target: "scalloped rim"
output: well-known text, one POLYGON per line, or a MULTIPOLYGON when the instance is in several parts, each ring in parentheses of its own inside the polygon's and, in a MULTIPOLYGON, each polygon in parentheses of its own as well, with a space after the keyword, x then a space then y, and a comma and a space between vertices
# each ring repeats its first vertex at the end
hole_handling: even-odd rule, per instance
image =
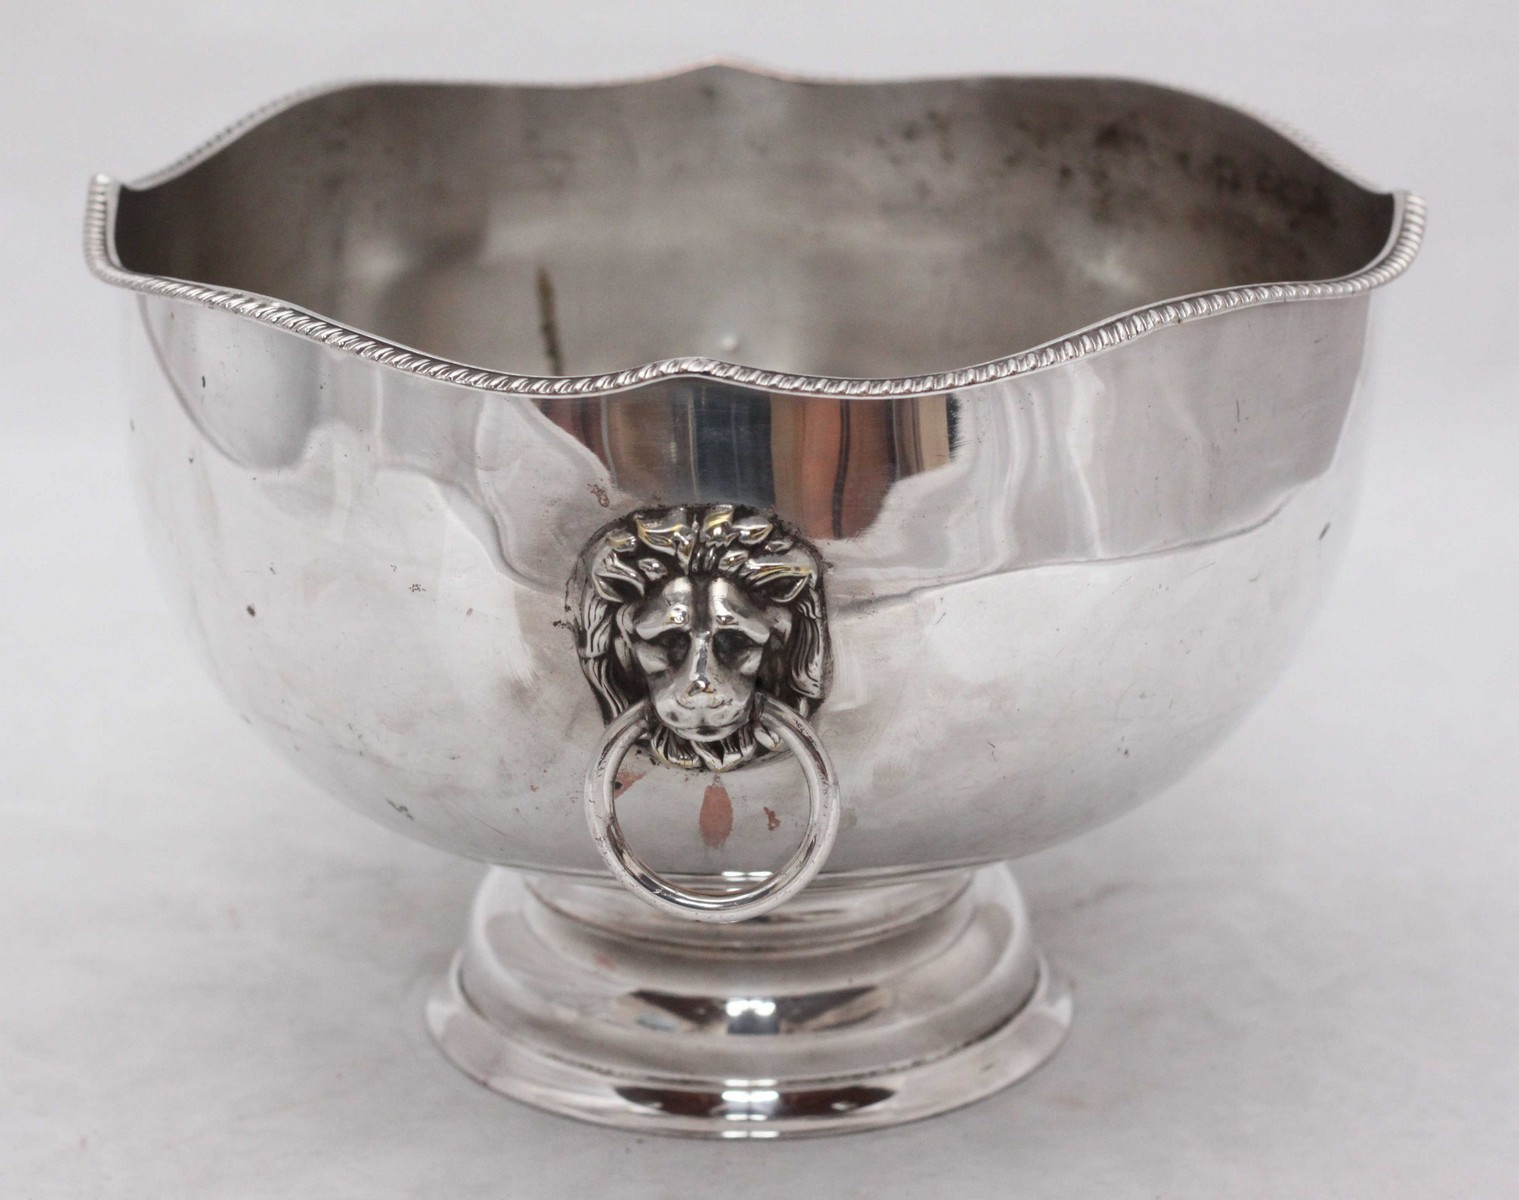
MULTIPOLYGON (((1238 309, 1273 303, 1355 296, 1385 284, 1404 272, 1418 253, 1425 222, 1423 199, 1405 190, 1391 193, 1395 205, 1392 231, 1380 254, 1364 268, 1336 279, 1248 285, 1212 290, 1154 303, 1102 321, 1071 334, 1009 356, 947 372, 887 378, 816 376, 771 371, 704 357, 664 359, 614 373, 580 376, 534 376, 491 370, 436 357, 335 322, 275 298, 239 290, 130 271, 121 266, 114 249, 114 216, 122 184, 108 175, 97 175, 90 184, 84 230, 85 256, 90 270, 104 282, 143 293, 228 311, 389 367, 446 383, 486 391, 534 396, 588 396, 615 393, 667 378, 697 378, 782 394, 845 397, 892 397, 934 394, 1007 379, 1056 366, 1130 342, 1159 328, 1238 309)), ((136 182, 135 188, 151 187, 192 168, 252 127, 303 101, 357 84, 310 88, 261 107, 171 165, 136 182)), ((1357 186, 1366 186, 1303 137, 1276 122, 1235 105, 1226 105, 1260 122, 1357 186)), ((660 79, 715 68, 786 81, 824 82, 720 62, 665 74, 660 79)), ((1211 98, 1183 90, 1182 94, 1214 103, 1211 98)))

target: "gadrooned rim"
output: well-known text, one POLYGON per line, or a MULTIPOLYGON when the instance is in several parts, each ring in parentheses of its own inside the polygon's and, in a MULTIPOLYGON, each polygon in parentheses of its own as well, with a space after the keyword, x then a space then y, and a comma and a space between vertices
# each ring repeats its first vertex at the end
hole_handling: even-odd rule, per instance
MULTIPOLYGON (((504 394, 553 397, 605 395, 672 378, 697 378, 780 394, 843 397, 902 397, 937 394, 1029 374, 1125 344, 1160 328, 1239 309, 1273 303, 1351 297, 1379 287, 1403 273, 1417 256, 1425 224, 1425 203, 1407 190, 1391 193, 1395 206, 1393 229, 1381 253, 1365 268, 1331 280, 1267 283, 1217 289, 1158 302, 1105 320, 1080 331, 1009 356, 946 372, 894 377, 868 378, 784 373, 698 356, 664 359, 616 372, 576 376, 535 376, 486 369, 435 357, 325 318, 303 308, 251 292, 130 271, 119 265, 112 243, 113 216, 122 184, 108 175, 97 175, 90 184, 84 232, 87 267, 102 281, 142 293, 196 304, 243 316, 375 363, 448 384, 504 394)), ((202 161, 253 126, 297 103, 338 89, 311 88, 261 107, 171 166, 139 182, 140 187, 160 183, 202 161)), ((1263 124, 1335 172, 1360 185, 1357 180, 1306 139, 1260 114, 1228 105, 1263 124)), ((721 68, 778 79, 796 78, 722 63, 721 68)))

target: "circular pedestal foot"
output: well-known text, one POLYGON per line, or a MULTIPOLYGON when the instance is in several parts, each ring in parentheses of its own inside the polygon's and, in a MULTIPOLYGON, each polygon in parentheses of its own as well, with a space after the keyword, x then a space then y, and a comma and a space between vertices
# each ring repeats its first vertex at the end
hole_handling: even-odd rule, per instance
POLYGON ((447 1056, 474 1079, 512 1098, 576 1118, 638 1131, 718 1138, 796 1137, 874 1128, 921 1118, 975 1101, 1024 1077, 1050 1057, 1070 1027, 1071 996, 1048 972, 1033 948, 1021 899, 1005 866, 868 887, 816 886, 768 916, 737 926, 698 925, 657 913, 614 887, 493 871, 482 885, 463 950, 427 1005, 429 1026, 447 1056))

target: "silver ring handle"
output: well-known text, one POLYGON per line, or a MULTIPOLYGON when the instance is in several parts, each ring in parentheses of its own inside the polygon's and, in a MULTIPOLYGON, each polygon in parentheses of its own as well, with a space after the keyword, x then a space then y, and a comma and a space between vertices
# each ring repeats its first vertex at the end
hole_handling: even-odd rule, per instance
POLYGON ((685 889, 647 867, 627 845, 616 816, 614 782, 623 759, 649 725, 649 700, 642 701, 609 724, 585 778, 586 817, 595 844, 613 875, 635 895, 664 912, 689 919, 717 923, 732 923, 756 917, 779 906, 806 886, 820 870, 832 847, 839 824, 840 800, 835 770, 823 745, 805 718, 784 704, 762 694, 758 698, 760 722, 790 750, 803 771, 809 795, 808 824, 802 840, 787 862, 757 885, 734 894, 685 889))

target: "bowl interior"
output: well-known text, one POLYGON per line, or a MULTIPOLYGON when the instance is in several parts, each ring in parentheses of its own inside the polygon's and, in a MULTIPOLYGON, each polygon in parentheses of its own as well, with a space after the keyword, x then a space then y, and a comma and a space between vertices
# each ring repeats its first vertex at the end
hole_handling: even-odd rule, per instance
POLYGON ((375 85, 333 91, 285 108, 186 171, 120 196, 115 251, 127 269, 265 294, 440 358, 525 374, 592 374, 690 354, 812 375, 887 376, 947 370, 1014 353, 1135 307, 1198 291, 1243 284, 1333 278, 1363 267, 1381 251, 1394 216, 1393 197, 1363 190, 1257 120, 1197 97, 1127 81, 1004 78, 869 84, 796 83, 719 66, 654 81, 589 88, 375 85))

